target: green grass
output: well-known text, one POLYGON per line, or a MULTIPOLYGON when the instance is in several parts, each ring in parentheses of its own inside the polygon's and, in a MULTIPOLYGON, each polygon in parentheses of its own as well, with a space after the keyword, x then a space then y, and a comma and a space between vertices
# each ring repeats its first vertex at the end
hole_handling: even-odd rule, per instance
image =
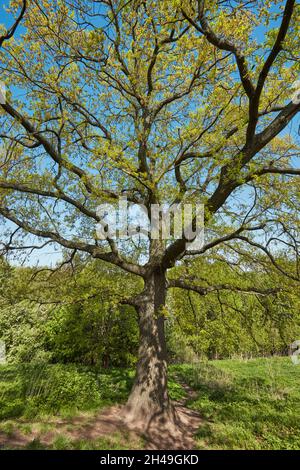
POLYGON ((174 367, 178 376, 198 392, 198 396, 189 405, 203 415, 203 424, 199 429, 197 436, 198 448, 219 449, 300 449, 300 366, 296 366, 287 358, 276 358, 264 359, 260 358, 246 361, 232 360, 213 361, 194 365, 183 365, 174 367))
MULTIPOLYGON (((211 361, 194 364, 177 365, 170 368, 169 388, 172 399, 178 400, 186 395, 179 382, 183 381, 197 392, 188 403, 190 407, 198 411, 204 419, 196 435, 197 447, 203 449, 300 449, 300 366, 293 365, 289 358, 278 358, 264 359, 260 358, 246 361, 234 360, 211 361)), ((72 427, 72 417, 84 412, 92 418, 102 407, 125 402, 133 382, 134 371, 118 369, 103 370, 73 365, 10 365, 0 367, 0 433, 9 437, 16 431, 28 436, 38 426, 37 438, 26 444, 26 448, 45 448, 39 439, 41 435, 55 429, 55 420, 60 417, 69 419, 72 427)), ((123 434, 91 441, 80 439, 75 441, 59 436, 46 448, 57 449, 130 449, 130 439, 126 440, 123 434)))

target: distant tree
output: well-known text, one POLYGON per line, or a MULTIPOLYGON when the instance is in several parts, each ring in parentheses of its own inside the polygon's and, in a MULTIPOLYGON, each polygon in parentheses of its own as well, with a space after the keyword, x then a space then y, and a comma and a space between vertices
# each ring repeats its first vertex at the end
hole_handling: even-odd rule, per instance
MULTIPOLYGON (((289 346, 296 338, 300 337, 299 290, 293 281, 283 276, 271 267, 265 256, 260 256, 260 261, 265 265, 259 269, 258 262, 253 270, 253 265, 241 259, 235 267, 226 265, 220 260, 208 260, 202 257, 190 261, 188 266, 179 266, 171 276, 177 277, 180 275, 185 276, 188 268, 189 275, 197 278, 201 272, 203 295, 199 295, 197 285, 191 285, 191 289, 183 293, 178 288, 169 295, 168 306, 170 312, 167 325, 169 353, 172 359, 186 362, 204 357, 212 359, 236 356, 249 357, 253 356, 277 354, 287 355, 290 351, 289 346), (264 286, 265 290, 276 290, 279 284, 282 289, 272 295, 268 295, 246 291, 249 286, 264 286)), ((253 251, 250 256, 255 257, 253 251)))
MULTIPOLYGON (((0 213, 6 222, 3 243, 3 251, 57 244, 68 250, 71 257, 80 252, 115 265, 143 280, 144 286, 139 295, 121 300, 134 306, 139 316, 140 342, 136 379, 126 407, 126 418, 147 427, 160 418, 170 424, 175 422, 174 409, 168 397, 166 347, 164 328, 167 288, 193 289, 204 296, 207 284, 200 276, 168 277, 176 263, 190 256, 216 256, 233 265, 236 257, 249 246, 266 254, 273 266, 296 283, 299 279, 298 263, 289 264, 284 261, 298 259, 299 189, 298 145, 288 127, 299 111, 300 105, 292 85, 297 78, 299 63, 295 51, 299 50, 299 7, 294 0, 267 1, 107 0, 71 0, 58 2, 53 0, 12 0, 11 11, 23 24, 13 38, 16 28, 2 32, 0 65, 1 77, 8 87, 7 102, 0 105, 2 152, 0 167, 0 213), (143 243, 119 242, 108 236, 106 241, 97 241, 94 224, 102 222, 96 210, 99 203, 116 201, 125 195, 130 203, 144 204, 150 216, 151 204, 199 202, 205 205, 206 240, 202 250, 188 251, 186 236, 168 242, 149 238, 143 243), (285 252, 278 257, 280 243, 285 252), (22 14, 17 8, 23 4, 22 14)), ((247 292, 269 295, 279 289, 247 285, 247 292)))

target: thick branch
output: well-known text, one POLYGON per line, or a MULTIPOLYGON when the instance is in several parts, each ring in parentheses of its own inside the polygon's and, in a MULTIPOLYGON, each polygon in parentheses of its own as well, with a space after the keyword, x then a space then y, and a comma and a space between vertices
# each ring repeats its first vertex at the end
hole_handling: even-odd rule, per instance
POLYGON ((282 45, 288 31, 295 4, 295 0, 287 0, 284 11, 281 24, 274 44, 272 49, 266 61, 263 66, 261 71, 259 75, 254 95, 250 98, 249 107, 249 122, 247 132, 247 146, 250 146, 255 133, 256 128, 259 116, 259 107, 261 94, 263 90, 264 85, 267 78, 270 70, 272 66, 278 55, 282 49, 282 45))
POLYGON ((3 43, 7 40, 11 39, 16 31, 16 30, 18 26, 22 20, 24 16, 27 6, 27 0, 23 0, 23 3, 21 11, 18 17, 13 25, 4 35, 0 36, 0 47, 2 47, 3 43))
POLYGON ((118 197, 114 192, 106 190, 97 190, 92 184, 89 176, 83 169, 72 163, 63 159, 53 144, 43 135, 41 131, 37 130, 27 117, 23 116, 19 111, 17 111, 10 103, 0 104, 3 109, 25 129, 29 134, 32 137, 40 144, 42 145, 47 153, 57 164, 76 175, 80 178, 88 192, 94 194, 104 193, 108 196, 114 198, 118 197))
POLYGON ((104 253, 100 248, 95 245, 85 243, 75 239, 69 240, 61 236, 59 233, 48 230, 40 230, 35 228, 25 221, 20 220, 11 210, 5 207, 0 207, 0 215, 1 215, 15 224, 26 232, 41 238, 49 239, 69 249, 82 251, 88 253, 93 257, 110 263, 120 267, 128 272, 142 276, 144 275, 145 271, 142 267, 128 262, 120 258, 117 253, 113 252, 104 253))
POLYGON ((239 292, 247 294, 266 295, 270 295, 275 294, 283 290, 281 288, 277 288, 261 289, 257 287, 244 287, 233 286, 226 284, 222 284, 210 286, 202 286, 192 285, 191 281, 195 282, 195 279, 172 279, 168 281, 168 288, 178 288, 186 290, 195 292, 202 296, 204 296, 210 293, 217 292, 224 290, 235 292, 239 292))
POLYGON ((244 89, 246 93, 249 98, 253 96, 255 89, 253 84, 251 80, 248 68, 245 57, 236 45, 227 40, 223 38, 218 37, 215 33, 210 27, 204 13, 204 0, 199 2, 200 5, 199 10, 199 18, 201 27, 194 21, 182 10, 183 16, 200 32, 205 35, 206 39, 213 45, 219 49, 230 52, 234 55, 236 61, 240 76, 244 89))

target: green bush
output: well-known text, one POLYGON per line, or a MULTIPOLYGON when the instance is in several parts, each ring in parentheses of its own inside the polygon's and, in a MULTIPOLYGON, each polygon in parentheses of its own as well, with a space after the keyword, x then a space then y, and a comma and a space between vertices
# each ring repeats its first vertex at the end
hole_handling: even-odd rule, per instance
POLYGON ((26 399, 27 403, 26 410, 26 414, 34 415, 36 411, 48 413, 55 413, 62 409, 69 408, 74 408, 84 410, 94 408, 100 405, 101 401, 101 393, 94 373, 85 370, 80 371, 73 365, 56 365, 52 366, 42 366, 36 369, 37 372, 33 379, 26 388, 26 399))
POLYGON ((108 371, 71 364, 64 365, 24 364, 18 365, 0 366, 0 419, 22 416, 33 417, 42 414, 57 414, 66 410, 89 410, 96 409, 107 404, 125 400, 132 384, 133 372, 113 370, 108 371))

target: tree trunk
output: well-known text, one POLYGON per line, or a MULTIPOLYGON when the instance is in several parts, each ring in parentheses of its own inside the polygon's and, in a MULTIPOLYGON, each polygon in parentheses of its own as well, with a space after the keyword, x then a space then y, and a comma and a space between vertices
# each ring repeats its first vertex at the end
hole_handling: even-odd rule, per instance
POLYGON ((135 381, 126 406, 126 418, 127 422, 145 430, 149 430, 151 425, 159 422, 160 424, 174 420, 174 410, 169 399, 167 387, 167 358, 164 325, 165 318, 162 310, 165 305, 166 295, 166 282, 165 273, 158 271, 151 274, 145 281, 145 286, 143 291, 138 297, 137 309, 139 316, 139 321, 140 341, 135 381))

